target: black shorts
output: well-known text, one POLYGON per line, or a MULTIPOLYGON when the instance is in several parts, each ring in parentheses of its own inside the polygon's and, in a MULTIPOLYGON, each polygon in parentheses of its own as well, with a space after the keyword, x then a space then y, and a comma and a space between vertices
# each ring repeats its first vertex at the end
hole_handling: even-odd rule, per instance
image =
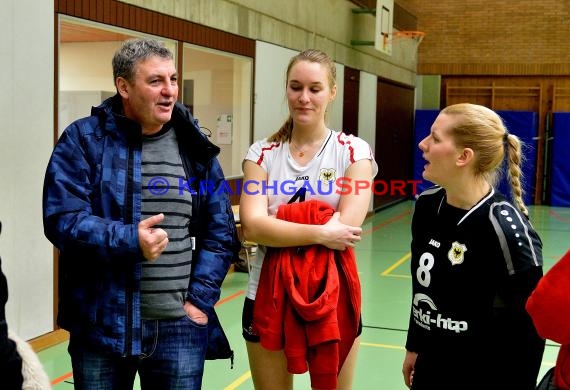
MULTIPOLYGON (((246 297, 244 301, 242 316, 242 333, 243 337, 246 341, 255 342, 259 342, 260 340, 259 336, 253 330, 253 317, 254 303, 255 301, 246 297)), ((360 318, 359 325, 357 333, 357 337, 361 335, 362 331, 362 318, 360 318)))
POLYGON ((242 314, 242 335, 246 341, 255 342, 259 342, 260 340, 258 335, 254 333, 253 328, 253 315, 254 303, 255 301, 246 297, 244 303, 242 314))

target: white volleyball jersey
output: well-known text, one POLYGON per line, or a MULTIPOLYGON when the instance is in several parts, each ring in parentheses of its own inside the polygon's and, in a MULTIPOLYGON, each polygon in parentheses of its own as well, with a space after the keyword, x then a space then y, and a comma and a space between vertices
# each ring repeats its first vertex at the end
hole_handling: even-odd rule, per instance
MULTIPOLYGON (((341 194, 359 190, 364 183, 356 183, 344 177, 347 168, 357 161, 364 159, 371 160, 373 165, 373 175, 371 179, 376 175, 378 168, 368 143, 360 138, 340 132, 330 130, 320 149, 311 160, 304 166, 299 165, 291 155, 288 142, 269 142, 265 139, 254 143, 249 149, 244 160, 250 160, 264 169, 268 174, 267 183, 244 182, 243 192, 250 194, 263 194, 268 196, 268 215, 275 215, 280 205, 297 201, 314 200, 322 200, 337 209, 341 194)), ((250 274, 247 297, 251 299, 255 299, 261 267, 266 251, 261 245, 253 262, 250 274)))

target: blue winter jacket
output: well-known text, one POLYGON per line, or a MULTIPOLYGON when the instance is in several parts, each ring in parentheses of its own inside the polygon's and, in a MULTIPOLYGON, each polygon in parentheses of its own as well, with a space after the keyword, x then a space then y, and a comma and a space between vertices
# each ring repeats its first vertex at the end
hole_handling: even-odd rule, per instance
MULTIPOLYGON (((90 344, 122 356, 141 354, 141 329, 140 296, 141 263, 145 260, 139 246, 137 226, 141 218, 141 162, 142 136, 140 125, 121 115, 121 98, 117 95, 92 108, 91 116, 75 121, 64 131, 54 149, 45 174, 43 201, 44 234, 59 250, 59 292, 58 325, 90 344)), ((204 136, 187 108, 177 102, 174 108, 171 123, 176 131, 180 152, 187 178, 186 185, 192 188, 193 218, 189 233, 196 238, 196 249, 193 253, 192 268, 186 299, 209 315, 209 332, 208 359, 233 358, 233 353, 214 310, 214 304, 219 300, 221 286, 232 260, 239 249, 236 229, 222 170, 216 157, 220 150, 204 136), (206 190, 199 186, 207 182, 206 190)))

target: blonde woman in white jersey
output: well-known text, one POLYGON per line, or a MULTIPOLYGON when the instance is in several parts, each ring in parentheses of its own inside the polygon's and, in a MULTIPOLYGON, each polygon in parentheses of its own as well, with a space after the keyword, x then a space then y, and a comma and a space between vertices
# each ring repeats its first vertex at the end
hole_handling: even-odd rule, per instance
MULTIPOLYGON (((260 247, 252 266, 243 316, 243 334, 246 342, 254 387, 259 390, 293 389, 293 376, 287 370, 286 358, 283 351, 271 351, 261 346, 258 335, 252 330, 253 310, 261 268, 268 247, 300 247, 317 244, 323 245, 333 250, 343 251, 361 241, 361 226, 367 213, 371 197, 371 182, 378 170, 368 143, 359 138, 329 129, 325 123, 325 115, 328 104, 334 100, 337 90, 335 79, 336 72, 334 63, 328 55, 318 50, 309 49, 291 58, 286 74, 286 93, 290 115, 281 128, 273 135, 252 145, 243 161, 244 185, 240 202, 240 215, 245 239, 258 243, 260 247), (283 204, 313 199, 324 201, 336 210, 332 218, 324 225, 312 225, 289 222, 275 218, 278 207, 283 204)), ((338 389, 351 389, 359 341, 357 337, 338 374, 338 389)))

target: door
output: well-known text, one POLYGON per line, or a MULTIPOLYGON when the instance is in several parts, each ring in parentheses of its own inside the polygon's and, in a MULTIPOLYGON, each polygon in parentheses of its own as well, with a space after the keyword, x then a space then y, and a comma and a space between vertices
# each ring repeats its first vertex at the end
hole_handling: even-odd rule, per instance
POLYGON ((374 188, 374 200, 373 205, 374 209, 380 208, 402 200, 411 198, 414 194, 412 180, 413 146, 413 123, 414 101, 414 88, 391 83, 379 79, 377 86, 377 106, 376 129, 375 157, 379 167, 379 172, 375 179, 374 188))

